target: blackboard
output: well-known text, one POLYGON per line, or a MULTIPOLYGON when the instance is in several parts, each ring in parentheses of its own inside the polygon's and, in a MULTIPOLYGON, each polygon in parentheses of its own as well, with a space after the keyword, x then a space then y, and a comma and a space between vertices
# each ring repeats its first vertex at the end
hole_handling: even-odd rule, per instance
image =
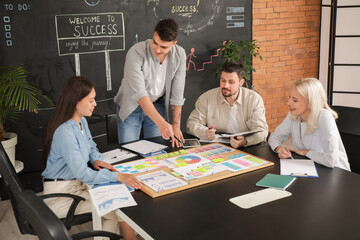
MULTIPOLYGON (((2 2, 0 33, 0 65, 23 65, 29 73, 28 80, 34 82, 56 103, 59 92, 65 80, 74 75, 82 75, 94 82, 97 94, 97 106, 94 117, 89 120, 92 132, 101 150, 106 131, 104 120, 105 115, 117 111, 113 101, 121 82, 125 57, 128 49, 137 42, 152 38, 154 27, 161 18, 171 17, 177 20, 180 30, 177 43, 185 49, 187 56, 187 73, 185 91, 186 100, 182 115, 182 130, 185 131, 185 123, 194 106, 196 100, 200 94, 219 85, 218 78, 214 76, 215 69, 222 60, 219 56, 219 46, 226 40, 251 40, 252 1, 246 0, 90 0, 71 0, 23 1, 14 0, 2 2)), ((26 113, 23 119, 15 124, 8 123, 9 130, 19 133, 16 158, 25 162, 25 171, 39 168, 43 134, 54 108, 44 104, 38 114, 26 113)))

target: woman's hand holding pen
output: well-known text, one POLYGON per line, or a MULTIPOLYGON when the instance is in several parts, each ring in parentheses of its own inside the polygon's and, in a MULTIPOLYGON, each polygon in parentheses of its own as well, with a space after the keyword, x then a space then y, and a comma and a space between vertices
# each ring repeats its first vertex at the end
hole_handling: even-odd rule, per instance
POLYGON ((206 135, 209 140, 214 140, 215 138, 215 134, 216 130, 212 124, 210 127, 210 129, 209 127, 206 131, 206 135))
POLYGON ((291 152, 289 148, 286 148, 280 145, 275 149, 275 152, 277 152, 280 159, 286 159, 292 157, 291 152))

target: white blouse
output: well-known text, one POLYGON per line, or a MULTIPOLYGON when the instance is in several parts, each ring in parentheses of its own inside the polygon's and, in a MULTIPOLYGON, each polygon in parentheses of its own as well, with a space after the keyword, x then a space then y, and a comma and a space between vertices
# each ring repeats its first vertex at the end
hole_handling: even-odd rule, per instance
POLYGON ((291 136, 295 150, 309 150, 309 152, 305 155, 312 160, 318 163, 332 168, 337 167, 350 171, 350 167, 344 146, 341 139, 335 120, 331 112, 325 109, 321 109, 318 119, 317 127, 313 133, 305 134, 307 123, 301 121, 300 116, 294 121, 290 119, 290 113, 286 118, 275 130, 271 135, 269 139, 269 144, 273 150, 285 141, 291 136))

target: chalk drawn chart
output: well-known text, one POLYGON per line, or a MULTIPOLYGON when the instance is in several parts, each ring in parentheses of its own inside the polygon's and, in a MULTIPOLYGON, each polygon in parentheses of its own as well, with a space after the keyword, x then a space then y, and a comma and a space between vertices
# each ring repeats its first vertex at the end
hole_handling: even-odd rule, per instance
POLYGON ((134 174, 145 185, 140 189, 153 198, 201 185, 266 167, 274 165, 273 163, 261 158, 219 143, 214 143, 199 147, 163 154, 149 158, 141 159, 121 164, 113 165, 118 172, 134 174), (187 184, 182 184, 184 182, 187 184))

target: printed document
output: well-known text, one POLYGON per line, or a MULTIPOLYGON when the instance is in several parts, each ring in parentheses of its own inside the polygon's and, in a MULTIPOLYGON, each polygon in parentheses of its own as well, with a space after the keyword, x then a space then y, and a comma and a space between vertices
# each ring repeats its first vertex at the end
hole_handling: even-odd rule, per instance
POLYGON ((108 183, 110 184, 99 185, 95 186, 91 189, 89 191, 93 204, 99 216, 102 216, 116 209, 131 206, 137 205, 126 185, 121 183, 108 183))

